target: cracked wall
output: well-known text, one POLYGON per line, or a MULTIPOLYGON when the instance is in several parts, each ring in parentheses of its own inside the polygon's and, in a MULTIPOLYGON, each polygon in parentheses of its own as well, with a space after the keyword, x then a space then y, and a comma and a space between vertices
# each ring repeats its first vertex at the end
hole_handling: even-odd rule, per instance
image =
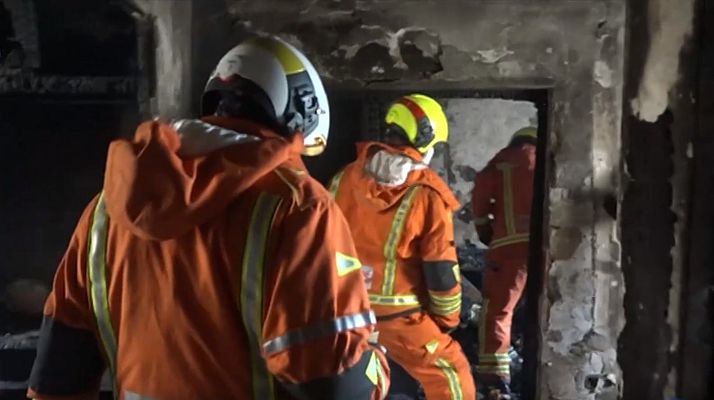
MULTIPOLYGON (((541 305, 541 338, 539 366, 539 398, 544 399, 615 399, 622 386, 616 357, 617 339, 623 324, 622 302, 623 288, 616 214, 608 204, 620 197, 620 132, 625 0, 522 2, 448 0, 437 1, 297 0, 287 1, 193 0, 190 27, 192 42, 190 62, 182 58, 180 68, 191 70, 190 81, 181 80, 180 101, 194 102, 189 108, 196 113, 198 94, 218 58, 240 40, 253 33, 278 34, 305 52, 330 84, 346 88, 369 89, 377 87, 393 89, 493 89, 547 88, 550 92, 548 121, 547 222, 543 228, 548 247, 547 274, 541 305)), ((158 87, 171 87, 172 81, 159 75, 158 87)))

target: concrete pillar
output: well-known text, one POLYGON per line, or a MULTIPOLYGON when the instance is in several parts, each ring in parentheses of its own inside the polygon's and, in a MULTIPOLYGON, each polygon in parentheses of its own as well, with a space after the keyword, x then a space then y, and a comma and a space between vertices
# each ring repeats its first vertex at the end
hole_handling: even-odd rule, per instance
POLYGON ((152 114, 167 118, 186 117, 191 115, 191 101, 193 94, 191 89, 192 77, 193 12, 194 0, 171 1, 157 0, 143 0, 135 2, 142 10, 154 18, 154 29, 156 49, 155 72, 156 89, 151 108, 152 114))

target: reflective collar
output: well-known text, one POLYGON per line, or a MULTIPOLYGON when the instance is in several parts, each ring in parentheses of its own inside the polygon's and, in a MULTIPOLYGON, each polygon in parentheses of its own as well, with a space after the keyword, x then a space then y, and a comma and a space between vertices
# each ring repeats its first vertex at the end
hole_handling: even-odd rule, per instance
POLYGON ((204 155, 228 146, 243 143, 260 141, 261 139, 255 136, 214 125, 200 120, 192 119, 181 119, 171 123, 172 128, 177 132, 181 142, 179 152, 180 156, 194 157, 204 155))

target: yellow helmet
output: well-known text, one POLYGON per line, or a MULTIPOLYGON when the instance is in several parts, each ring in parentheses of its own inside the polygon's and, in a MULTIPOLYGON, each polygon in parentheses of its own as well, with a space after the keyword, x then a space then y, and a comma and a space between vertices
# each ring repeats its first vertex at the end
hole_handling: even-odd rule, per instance
POLYGON ((419 152, 426 153, 438 143, 448 141, 448 121, 440 104, 432 98, 422 94, 411 94, 400 98, 391 105, 386 115, 385 120, 389 129, 396 129, 402 133, 419 152))
POLYGON ((522 137, 528 137, 533 139, 537 139, 537 129, 533 127, 524 127, 526 128, 522 128, 517 131, 512 135, 512 139, 514 139, 522 137))

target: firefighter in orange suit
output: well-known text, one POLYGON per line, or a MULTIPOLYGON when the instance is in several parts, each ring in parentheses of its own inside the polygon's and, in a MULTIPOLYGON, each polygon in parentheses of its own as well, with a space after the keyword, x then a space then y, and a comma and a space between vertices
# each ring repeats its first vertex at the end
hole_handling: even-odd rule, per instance
POLYGON ((511 327, 513 312, 523 292, 526 282, 531 208, 536 152, 537 132, 535 128, 523 128, 514 134, 509 145, 498 153, 476 177, 472 200, 476 227, 480 240, 489 246, 487 257, 488 261, 484 276, 483 294, 484 300, 479 327, 479 360, 478 373, 482 382, 508 395, 510 378, 510 363, 509 350, 511 342, 511 327))
POLYGON ((390 108, 386 116, 387 129, 384 143, 370 142, 358 144, 358 159, 333 178, 329 189, 348 220, 363 268, 371 303, 378 319, 379 342, 387 348, 389 356, 422 384, 428 399, 475 399, 475 386, 469 364, 459 344, 452 339, 447 332, 458 325, 461 305, 460 273, 454 245, 452 214, 460 205, 447 185, 428 165, 435 144, 446 141, 448 136, 447 121, 440 104, 425 95, 415 94, 400 98, 390 108))
POLYGON ((327 191, 307 174, 300 154, 320 154, 326 143, 329 124, 328 102, 321 82, 312 64, 295 48, 276 38, 253 38, 230 50, 222 59, 205 88, 202 120, 182 120, 169 124, 156 120, 140 125, 133 141, 117 140, 110 145, 103 190, 85 209, 57 272, 52 292, 46 304, 37 357, 29 384, 31 397, 42 399, 95 399, 101 375, 108 368, 117 399, 383 399, 388 389, 388 371, 382 351, 369 343, 375 322, 348 225, 327 191))

